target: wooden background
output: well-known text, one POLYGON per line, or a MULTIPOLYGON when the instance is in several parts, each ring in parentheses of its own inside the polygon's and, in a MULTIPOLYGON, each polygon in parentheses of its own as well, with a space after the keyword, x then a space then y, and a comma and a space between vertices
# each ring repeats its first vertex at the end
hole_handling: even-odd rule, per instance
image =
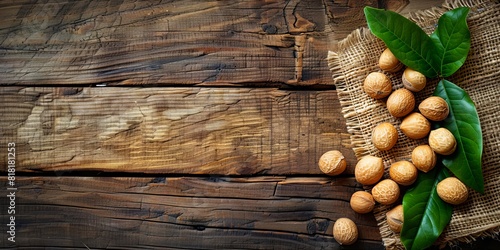
POLYGON ((20 1, 0 1, 0 117, 1 225, 7 224, 7 144, 12 141, 16 146, 16 243, 9 242, 3 226, 0 247, 91 249, 142 249, 159 248, 182 249, 281 249, 383 249, 377 226, 372 214, 358 215, 349 208, 350 194, 363 188, 353 179, 353 168, 356 162, 326 60, 327 52, 354 29, 365 25, 362 8, 367 5, 406 13, 439 5, 443 1, 333 1, 329 0, 249 1, 76 1, 24 0, 20 1), (348 169, 341 177, 327 177, 318 170, 317 161, 321 154, 332 149, 340 150, 347 157, 348 169), (333 222, 339 217, 349 217, 356 222, 360 231, 358 243, 350 247, 340 247, 332 237, 333 222))

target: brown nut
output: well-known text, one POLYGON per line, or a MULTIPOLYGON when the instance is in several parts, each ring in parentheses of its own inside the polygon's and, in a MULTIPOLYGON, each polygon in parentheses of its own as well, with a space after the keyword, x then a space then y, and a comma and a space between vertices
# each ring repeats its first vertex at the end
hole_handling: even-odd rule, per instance
POLYGON ((371 72, 365 79, 363 84, 363 88, 366 93, 371 97, 375 99, 380 99, 388 96, 392 91, 392 84, 390 80, 385 74, 378 72, 371 72))
POLYGON ((415 98, 412 92, 404 88, 393 91, 387 100, 387 109, 391 115, 398 118, 403 117, 412 112, 415 107, 415 98))
POLYGON ((429 145, 420 145, 415 148, 412 152, 411 156, 413 165, 418 169, 423 172, 426 173, 434 168, 435 167, 437 158, 435 153, 429 145))
POLYGON ((429 140, 429 145, 433 150, 435 152, 442 155, 448 155, 452 154, 455 150, 457 144, 455 138, 451 132, 448 129, 444 128, 439 128, 431 131, 429 135, 428 142, 429 140))
POLYGON ((458 205, 466 201, 468 197, 468 190, 466 186, 460 180, 455 177, 448 177, 438 183, 436 187, 437 192, 439 197, 444 201, 450 204, 454 205, 458 205))
POLYGON ((397 201, 399 197, 400 193, 400 189, 397 183, 394 181, 390 179, 385 179, 376 184, 372 189, 372 195, 375 200, 376 201, 383 205, 390 205, 397 201))
POLYGON ((416 167, 411 163, 407 161, 402 160, 391 164, 389 171, 389 174, 392 180, 401 185, 406 186, 410 185, 414 183, 418 175, 418 171, 416 167))
POLYGON ((319 160, 318 165, 321 171, 326 174, 332 176, 341 174, 346 169, 347 163, 344 156, 343 155, 340 151, 336 150, 332 150, 327 152, 326 152, 321 156, 319 160))
POLYGON ((403 211, 403 207, 402 205, 398 205, 386 213, 387 224, 392 231, 398 233, 401 231, 404 221, 403 211))
POLYGON ((386 48, 381 55, 379 59, 379 67, 383 70, 389 72, 396 72, 400 70, 403 66, 403 65, 394 55, 388 48, 386 48))
POLYGON ((358 237, 358 230, 356 224, 351 220, 347 218, 338 218, 334 224, 333 229, 333 236, 336 241, 341 245, 350 245, 356 242, 356 241, 358 237))
POLYGON ((377 183, 382 177, 384 173, 384 167, 382 158, 368 155, 359 160, 355 167, 355 178, 358 183, 365 185, 371 185, 377 183))
POLYGON ((402 76, 402 80, 404 87, 411 91, 416 92, 418 92, 425 88, 426 84, 426 77, 422 74, 421 73, 410 68, 406 68, 402 76))
POLYGON ((398 133, 396 129, 392 124, 387 122, 384 122, 379 124, 373 129, 372 134, 372 142, 376 148, 383 151, 388 150, 389 150, 394 147, 397 142, 398 138, 398 133))
POLYGON ((416 112, 414 112, 404 118, 400 126, 401 131, 407 136, 412 139, 421 139, 427 136, 429 133, 431 129, 431 125, 429 121, 421 114, 416 112))
POLYGON ((375 201, 370 193, 365 191, 358 191, 352 194, 350 201, 350 205, 351 207, 355 212, 363 214, 368 213, 372 211, 375 205, 375 201))
POLYGON ((419 110, 422 114, 423 115, 430 120, 435 121, 441 121, 443 120, 448 116, 449 112, 449 107, 447 103, 443 98, 436 96, 432 96, 427 98, 420 103, 418 107, 419 110))

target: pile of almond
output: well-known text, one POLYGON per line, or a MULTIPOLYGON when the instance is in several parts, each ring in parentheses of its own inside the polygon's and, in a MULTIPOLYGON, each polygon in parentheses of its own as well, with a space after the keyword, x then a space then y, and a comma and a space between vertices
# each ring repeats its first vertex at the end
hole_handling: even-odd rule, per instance
MULTIPOLYGON (((382 179, 384 174, 384 166, 382 158, 370 155, 365 156, 358 161, 355 167, 355 177, 357 182, 366 186, 371 186, 371 192, 365 191, 358 191, 353 194, 350 201, 351 208, 358 213, 368 213, 372 211, 376 203, 394 206, 387 214, 387 223, 393 232, 400 233, 403 222, 403 210, 401 204, 395 204, 401 195, 400 186, 408 186, 414 183, 417 178, 419 171, 428 172, 436 166, 436 154, 447 155, 452 154, 456 148, 456 141, 452 133, 445 128, 431 129, 431 121, 441 121, 447 118, 449 114, 449 106, 443 98, 436 96, 428 97, 417 106, 419 111, 415 110, 416 101, 413 93, 423 90, 428 82, 423 74, 409 68, 404 69, 401 77, 404 87, 393 91, 393 86, 390 79, 384 72, 397 73, 405 66, 386 48, 379 58, 379 66, 382 72, 373 72, 367 75, 362 86, 366 94, 372 98, 379 100, 385 100, 387 109, 392 116, 401 120, 399 130, 408 138, 417 140, 427 138, 428 144, 422 144, 413 149, 410 159, 394 162, 389 168, 389 179, 382 179)), ((437 190, 438 194, 444 201, 454 205, 464 202, 468 198, 467 187, 455 177, 450 177, 438 183, 437 190)), ((398 128, 391 122, 382 122, 374 127, 372 131, 372 143, 379 151, 386 151, 392 149, 398 142, 398 128)), ((326 175, 340 175, 346 168, 346 162, 343 155, 336 149, 323 154, 319 160, 319 167, 326 175)), ((339 243, 346 244, 345 240, 341 242, 336 238, 339 243)), ((337 231, 337 237, 341 237, 337 231)))

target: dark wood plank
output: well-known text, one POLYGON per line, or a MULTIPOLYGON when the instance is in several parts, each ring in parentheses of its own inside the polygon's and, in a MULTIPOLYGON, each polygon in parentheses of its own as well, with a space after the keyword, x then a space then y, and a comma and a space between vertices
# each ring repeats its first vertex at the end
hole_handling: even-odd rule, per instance
MULTIPOLYGON (((353 178, 296 178, 274 177, 238 178, 220 177, 122 178, 102 177, 17 177, 16 182, 16 203, 15 207, 16 243, 17 247, 74 247, 96 249, 162 248, 237 249, 316 249, 320 248, 341 249, 332 236, 333 224, 338 217, 349 217, 357 223, 360 232, 358 241, 352 248, 382 249, 379 232, 373 216, 356 214, 347 207, 350 194, 361 188, 353 178)), ((7 221, 7 215, 2 214, 2 221, 7 221)), ((6 178, 1 176, 0 183, 5 183, 6 178)))
MULTIPOLYGON (((6 152, 7 142, 16 143, 18 171, 94 171, 152 173, 247 175, 256 174, 322 174, 316 164, 319 157, 328 150, 335 149, 342 150, 351 165, 346 173, 351 173, 356 159, 349 147, 349 139, 335 91, 293 91, 270 88, 121 88, 41 88, 1 87, 0 92, 0 117, 1 136, 0 141, 0 151, 6 152)), ((6 162, 6 154, 0 154, 1 161, 6 162)), ((2 164, 1 170, 5 172, 6 166, 2 164)))
POLYGON ((325 29, 325 34, 330 35, 330 46, 334 47, 338 41, 344 38, 354 30, 360 27, 366 26, 366 22, 363 10, 364 6, 368 6, 386 9, 394 11, 399 11, 409 4, 408 0, 385 0, 380 1, 364 0, 341 0, 339 1, 324 1, 326 12, 328 19, 328 24, 325 29))
POLYGON ((297 85, 304 86, 333 84, 325 60, 329 47, 334 45, 333 41, 344 37, 361 24, 363 5, 379 6, 378 2, 396 2, 395 6, 402 6, 407 2, 402 0, 382 1, 344 1, 336 2, 312 0, 277 1, 135 1, 131 0, 117 1, 94 1, 87 0, 74 2, 16 1, 0 3, 0 15, 2 19, 0 26, 0 85, 12 85, 99 84, 120 85, 140 84, 145 85, 176 85, 180 84, 197 85, 297 85))

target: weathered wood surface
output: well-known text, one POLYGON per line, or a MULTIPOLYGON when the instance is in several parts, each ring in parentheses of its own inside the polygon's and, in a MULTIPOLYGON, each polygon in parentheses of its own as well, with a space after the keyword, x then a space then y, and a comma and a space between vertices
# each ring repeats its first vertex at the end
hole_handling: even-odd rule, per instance
POLYGON ((0 3, 0 15, 2 19, 0 26, 0 85, 108 84, 177 85, 181 84, 196 85, 332 85, 331 75, 326 64, 327 50, 335 46, 335 42, 363 24, 362 7, 366 5, 399 9, 407 3, 403 0, 381 1, 322 1, 318 0, 270 1, 133 1, 96 1, 86 0, 82 1, 16 1, 0 3))
MULTIPOLYGON (((347 143, 348 137, 325 58, 329 49, 354 29, 364 25, 363 6, 368 5, 399 10, 408 2, 403 0, 373 1, 294 0, 290 1, 130 1, 62 1, 0 1, 0 126, 0 151, 6 153, 6 142, 15 141, 17 154, 16 190, 17 246, 22 248, 81 249, 225 249, 382 249, 380 237, 373 215, 354 214, 347 203, 350 195, 360 188, 352 177, 355 158, 347 143), (316 162, 322 152, 334 148, 341 150, 350 164, 345 174, 339 177, 321 177, 316 162), (359 225, 360 239, 353 247, 339 246, 331 236, 333 222, 340 217, 350 217, 359 225), (150 88, 130 88, 126 85, 142 85, 150 88)), ((0 153, 0 211, 2 224, 7 224, 6 155, 0 153)), ((426 1, 417 8, 427 8, 443 1, 426 1)), ((8 246, 3 232, 0 236, 0 247, 8 246)))
MULTIPOLYGON (((119 172, 243 175, 260 174, 286 175, 291 174, 321 174, 316 162, 326 150, 339 149, 346 155, 351 166, 355 164, 352 150, 346 146, 350 143, 335 91, 293 91, 270 88, 126 88, 119 87, 101 88, 1 87, 0 97, 3 101, 0 107, 1 125, 0 151, 7 152, 7 142, 16 142, 17 171, 96 171, 119 172)), ((6 170, 7 154, 1 154, 2 172, 6 170)), ((351 167, 346 173, 352 173, 351 167)))
MULTIPOLYGON (((341 249, 332 236, 333 222, 340 217, 349 217, 357 223, 360 231, 359 240, 351 249, 383 249, 373 216, 357 214, 348 208, 350 194, 361 188, 353 178, 297 178, 275 177, 234 178, 222 177, 182 177, 130 178, 96 177, 91 178, 77 177, 25 177, 17 179, 16 204, 16 246, 21 247, 38 247, 42 246, 99 249, 161 248, 186 249, 341 249)), ((0 184, 7 179, 2 176, 0 184)), ((2 221, 6 221, 6 216, 2 216, 2 221)))

